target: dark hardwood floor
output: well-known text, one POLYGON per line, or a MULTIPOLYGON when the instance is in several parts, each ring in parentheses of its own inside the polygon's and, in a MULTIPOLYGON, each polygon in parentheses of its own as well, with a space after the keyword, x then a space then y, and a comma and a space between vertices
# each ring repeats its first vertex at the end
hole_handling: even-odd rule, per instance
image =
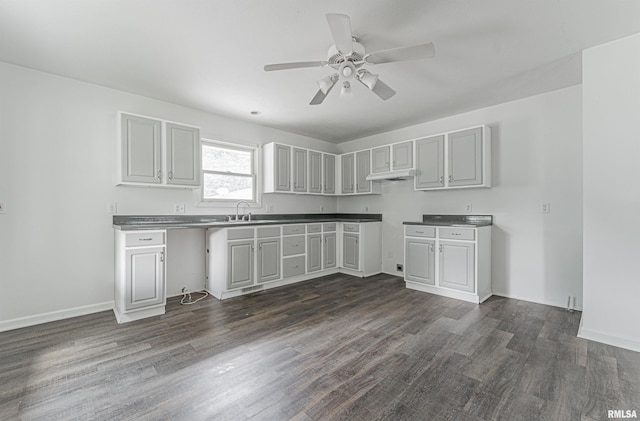
POLYGON ((133 419, 156 420, 448 420, 605 420, 609 409, 640 410, 640 354, 576 338, 581 313, 495 296, 480 306, 406 289, 402 280, 385 274, 363 279, 342 275, 334 275, 299 284, 221 302, 211 297, 191 306, 181 306, 178 299, 169 300, 166 315, 118 326, 111 311, 0 333, 0 420, 112 420, 133 419))

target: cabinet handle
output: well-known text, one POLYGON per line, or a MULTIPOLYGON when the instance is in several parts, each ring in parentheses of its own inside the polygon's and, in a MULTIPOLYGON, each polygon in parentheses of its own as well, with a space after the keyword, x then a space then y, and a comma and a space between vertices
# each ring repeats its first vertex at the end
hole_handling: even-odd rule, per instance
POLYGON ((444 181, 444 176, 440 176, 440 180, 439 178, 440 183, 443 183, 444 181))
POLYGON ((386 166, 388 169, 389 166, 389 162, 386 162, 386 166))
POLYGON ((153 239, 151 238, 140 238, 139 241, 150 241, 153 239))
POLYGON ((452 175, 449 175, 448 178, 449 183, 453 182, 452 181, 452 175))
POLYGON ((439 251, 442 252, 443 250, 442 244, 440 244, 439 247, 439 251))
POLYGON ((161 180, 161 171, 158 171, 157 174, 156 178, 159 180, 161 180))
POLYGON ((434 245, 432 244, 430 245, 431 251, 432 252, 434 252, 434 245))
POLYGON ((163 262, 164 262, 164 252, 161 252, 160 255, 160 261, 163 262))
POLYGON ((258 246, 261 250, 262 247, 262 244, 261 242, 258 246))
POLYGON ((173 179, 173 175, 172 171, 169 171, 168 176, 169 180, 172 180, 173 179))
POLYGON ((291 267, 293 268, 297 268, 300 266, 296 265, 294 266, 291 267))
POLYGON ((424 234, 424 231, 417 231, 416 229, 416 233, 423 234, 424 234))

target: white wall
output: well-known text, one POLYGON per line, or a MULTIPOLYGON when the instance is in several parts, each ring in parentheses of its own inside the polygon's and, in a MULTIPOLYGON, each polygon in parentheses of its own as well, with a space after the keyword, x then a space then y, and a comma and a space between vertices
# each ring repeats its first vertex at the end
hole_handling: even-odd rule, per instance
POLYGON ((582 147, 581 86, 569 88, 357 140, 339 145, 341 153, 483 124, 489 124, 493 131, 493 188, 422 192, 413 192, 412 181, 384 182, 382 195, 338 198, 339 212, 363 212, 367 206, 370 212, 383 212, 383 271, 396 274, 395 265, 403 262, 403 221, 420 221, 423 214, 463 214, 466 204, 472 204, 474 214, 494 214, 493 243, 493 287, 495 294, 558 306, 566 306, 568 296, 576 297, 578 309, 582 305, 582 147), (541 214, 541 205, 544 201, 551 204, 551 214, 541 214))
POLYGON ((639 250, 640 226, 637 222, 640 215, 640 179, 637 175, 640 165, 640 33, 629 37, 583 51, 583 55, 584 209, 584 308, 580 336, 640 351, 640 255, 639 250))
MULTIPOLYGON (((170 214, 173 202, 185 202, 188 214, 227 214, 230 209, 196 207, 198 195, 194 191, 123 187, 114 187, 116 124, 116 112, 120 110, 200 126, 203 137, 245 144, 261 144, 278 141, 335 153, 335 145, 314 139, 228 119, 207 113, 123 92, 6 64, 0 64, 0 200, 7 205, 7 214, 0 214, 0 329, 8 321, 33 317, 45 313, 62 311, 61 315, 74 314, 65 310, 86 306, 76 312, 92 311, 110 305, 113 299, 113 238, 112 215, 107 214, 107 202, 117 202, 119 214, 170 214)), ((275 213, 317 212, 322 204, 326 212, 336 212, 336 199, 306 196, 302 201, 298 197, 282 195, 265 195, 262 209, 253 212, 265 212, 265 205, 274 204, 275 213)), ((199 274, 187 266, 185 271, 167 273, 169 294, 178 292, 184 281, 193 287, 199 274)), ((199 235, 192 231, 169 234, 169 246, 176 250, 199 235)), ((193 262, 185 252, 183 263, 189 265, 193 262)))

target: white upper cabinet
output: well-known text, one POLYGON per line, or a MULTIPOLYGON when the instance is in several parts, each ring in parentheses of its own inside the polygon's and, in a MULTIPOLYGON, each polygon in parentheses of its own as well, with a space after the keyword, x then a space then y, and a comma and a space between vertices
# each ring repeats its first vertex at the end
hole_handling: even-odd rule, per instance
POLYGON ((293 148, 293 192, 307 192, 307 150, 298 148, 293 148))
POLYGON ((323 154, 323 193, 332 195, 335 194, 336 166, 336 156, 329 154, 323 154))
POLYGON ((121 182, 162 184, 161 156, 161 142, 162 136, 161 121, 132 115, 121 114, 120 127, 121 162, 119 178, 121 182))
POLYGON ((415 189, 419 190, 468 187, 491 187, 491 132, 488 126, 477 127, 416 140, 416 166, 415 189))
POLYGON ((198 128, 180 125, 172 123, 166 123, 166 130, 167 160, 167 183, 174 185, 185 185, 198 186, 200 182, 200 134, 198 128))
POLYGON ((372 164, 371 173, 380 173, 390 171, 391 158, 390 157, 391 149, 390 144, 386 146, 380 147, 372 149, 372 164))
POLYGON ((194 188, 200 186, 200 137, 199 128, 146 117, 123 113, 119 113, 119 128, 117 172, 117 184, 126 185, 143 185, 167 187, 189 187, 194 188))
POLYGON ((269 143, 264 145, 263 150, 263 169, 264 193, 285 192, 291 192, 291 146, 274 143, 269 143))
POLYGON ((355 192, 354 187, 354 173, 355 169, 354 160, 354 154, 352 153, 341 155, 341 194, 351 194, 355 192))
POLYGON ((392 145, 392 170, 398 170, 409 169, 413 168, 413 141, 408 141, 404 142, 398 143, 392 145))
POLYGON ((445 186, 444 177, 445 173, 444 164, 444 152, 445 136, 442 135, 416 140, 416 166, 415 189, 440 188, 445 186))
POLYGON ((322 153, 314 151, 309 151, 308 156, 308 173, 309 193, 322 193, 322 153))
POLYGON ((370 174, 370 170, 371 150, 364 150, 356 153, 356 193, 371 193, 371 182, 365 178, 370 174))

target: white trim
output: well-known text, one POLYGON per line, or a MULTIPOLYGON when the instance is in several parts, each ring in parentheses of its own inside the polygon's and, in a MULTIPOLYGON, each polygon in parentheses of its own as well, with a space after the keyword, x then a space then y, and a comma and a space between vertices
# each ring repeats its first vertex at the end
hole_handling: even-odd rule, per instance
POLYGON ((0 332, 12 330, 65 319, 114 309, 114 302, 112 301, 66 309, 34 315, 4 321, 0 321, 0 332))
POLYGON ((580 325, 578 332, 577 337, 598 342, 630 350, 640 352, 640 341, 633 339, 626 338, 613 335, 610 334, 584 328, 583 325, 584 318, 581 318, 580 325))
MULTIPOLYGON (((543 301, 535 300, 529 297, 524 297, 505 293, 501 292, 497 292, 494 290, 492 295, 523 301, 544 305, 550 306, 566 310, 566 304, 564 305, 557 303, 547 302, 543 301)), ((582 307, 577 307, 572 310, 578 311, 582 311, 582 307)))

